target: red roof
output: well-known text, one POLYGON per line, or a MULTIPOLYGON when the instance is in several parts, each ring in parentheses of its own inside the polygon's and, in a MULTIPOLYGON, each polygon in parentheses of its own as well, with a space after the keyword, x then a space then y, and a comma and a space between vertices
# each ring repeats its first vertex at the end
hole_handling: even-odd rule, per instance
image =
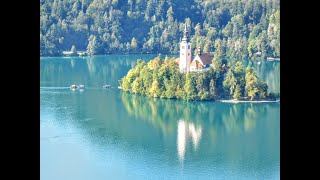
POLYGON ((200 58, 202 62, 204 65, 211 64, 212 63, 213 55, 212 55, 208 53, 204 53, 200 55, 200 58))
POLYGON ((191 62, 193 63, 190 64, 190 66, 195 66, 196 67, 197 66, 197 62, 195 60, 191 62))

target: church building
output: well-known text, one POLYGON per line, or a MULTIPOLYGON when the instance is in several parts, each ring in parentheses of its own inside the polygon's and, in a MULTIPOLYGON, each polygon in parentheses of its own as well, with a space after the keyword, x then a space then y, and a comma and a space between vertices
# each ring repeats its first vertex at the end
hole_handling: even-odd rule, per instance
POLYGON ((196 55, 192 61, 191 62, 192 57, 191 48, 191 43, 188 38, 188 33, 186 24, 185 23, 184 34, 182 40, 180 43, 180 57, 176 59, 176 61, 179 65, 180 72, 183 73, 187 73, 191 71, 196 71, 198 72, 206 70, 210 67, 211 63, 212 63, 213 55, 207 52, 203 53, 201 53, 201 48, 199 47, 198 46, 196 55))

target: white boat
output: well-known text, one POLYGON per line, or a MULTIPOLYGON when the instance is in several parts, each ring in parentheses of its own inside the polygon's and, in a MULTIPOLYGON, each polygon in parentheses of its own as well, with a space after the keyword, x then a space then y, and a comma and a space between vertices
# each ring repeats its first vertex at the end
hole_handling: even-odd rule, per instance
POLYGON ((77 86, 76 85, 72 85, 71 84, 70 89, 73 90, 77 89, 77 86))
POLYGON ((111 88, 111 85, 104 85, 103 88, 111 88))
POLYGON ((280 58, 267 57, 267 61, 280 61, 280 58))
POLYGON ((84 85, 80 85, 76 88, 80 89, 84 89, 84 85))

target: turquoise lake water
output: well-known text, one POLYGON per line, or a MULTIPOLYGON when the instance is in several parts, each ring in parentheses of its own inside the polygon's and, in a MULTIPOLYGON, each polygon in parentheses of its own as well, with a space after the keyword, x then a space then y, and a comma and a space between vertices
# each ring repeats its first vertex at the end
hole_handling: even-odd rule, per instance
MULTIPOLYGON (((117 88, 103 89, 101 85, 108 84, 117 87, 119 81, 135 64, 137 59, 150 60, 157 55, 107 55, 101 56, 68 58, 58 57, 40 58, 40 178, 45 180, 124 179, 280 179, 280 103, 241 103, 235 104, 212 102, 188 102, 177 100, 155 99, 121 92, 117 88), (73 91, 68 88, 72 84, 84 84, 86 88, 82 91, 73 91)), ((255 67, 260 78, 267 82, 271 91, 280 92, 280 62, 264 62, 260 64, 250 61, 251 65, 255 67)))

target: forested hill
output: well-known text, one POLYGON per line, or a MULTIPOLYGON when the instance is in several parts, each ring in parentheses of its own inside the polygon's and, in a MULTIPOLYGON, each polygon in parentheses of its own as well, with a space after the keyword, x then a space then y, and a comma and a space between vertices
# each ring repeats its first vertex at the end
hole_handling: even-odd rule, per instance
POLYGON ((86 51, 89 55, 96 54, 119 53, 179 53, 179 42, 183 32, 184 22, 187 22, 193 50, 198 43, 203 51, 214 52, 218 49, 223 58, 237 59, 250 58, 257 52, 261 52, 263 58, 280 56, 280 0, 40 0, 40 56, 47 56, 61 55, 62 51, 70 50, 73 44, 77 50, 86 51))

